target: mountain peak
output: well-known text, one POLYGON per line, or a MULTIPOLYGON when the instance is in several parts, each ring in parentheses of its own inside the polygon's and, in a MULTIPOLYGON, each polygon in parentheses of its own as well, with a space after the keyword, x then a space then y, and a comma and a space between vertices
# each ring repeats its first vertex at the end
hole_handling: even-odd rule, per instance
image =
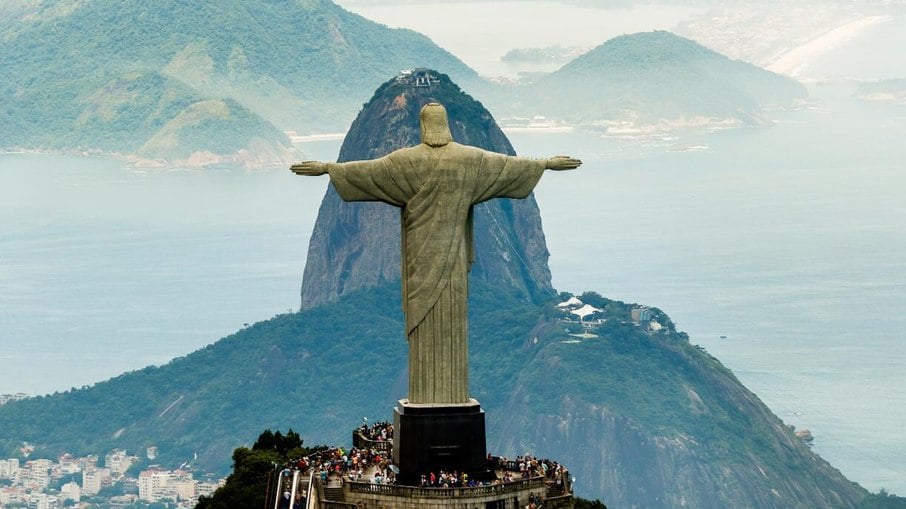
POLYGON ((635 126, 661 124, 665 122, 681 125, 698 125, 714 121, 726 126, 762 123, 764 108, 783 107, 807 95, 804 87, 794 80, 720 54, 693 41, 666 31, 655 31, 620 36, 609 40, 537 82, 525 94, 539 113, 551 118, 592 125, 603 122, 635 126))
MULTIPOLYGON (((400 230, 398 209, 381 203, 344 203, 330 186, 321 205, 311 240, 302 286, 302 307, 307 308, 333 301, 345 294, 360 289, 400 279, 400 230)), ((377 158, 395 150, 420 143, 419 110, 429 102, 441 102, 447 108, 453 139, 459 143, 514 156, 513 148, 488 111, 477 101, 465 93, 446 75, 428 68, 402 72, 379 87, 353 123, 340 151, 338 162, 377 158)), ((533 302, 553 293, 546 244, 541 228, 540 213, 533 197, 523 200, 494 199, 475 207, 474 221, 476 261, 471 270, 472 277, 495 282, 501 289, 533 302)))

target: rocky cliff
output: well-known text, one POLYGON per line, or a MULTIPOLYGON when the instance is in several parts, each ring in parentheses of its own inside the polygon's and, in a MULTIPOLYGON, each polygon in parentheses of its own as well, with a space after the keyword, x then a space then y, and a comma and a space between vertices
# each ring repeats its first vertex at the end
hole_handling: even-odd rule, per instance
MULTIPOLYGON (((334 301, 351 291, 400 279, 400 209, 380 203, 345 203, 330 186, 321 205, 310 243, 301 291, 303 309, 334 301)), ((445 75, 434 71, 422 70, 410 75, 402 75, 383 84, 362 110, 352 125, 339 154, 338 162, 378 158, 397 149, 420 144, 418 117, 421 107, 428 102, 440 102, 447 108, 453 137, 456 142, 514 156, 514 150, 488 111, 477 101, 466 94, 445 75)), ((547 251, 538 208, 534 197, 524 200, 493 199, 475 207, 474 221, 476 261, 472 268, 472 278, 494 282, 500 289, 531 301, 538 301, 553 294, 547 251)))
POLYGON ((592 330, 600 337, 564 343, 561 331, 540 335, 537 351, 519 376, 519 383, 493 425, 500 450, 511 455, 530 450, 539 456, 563 458, 577 477, 577 490, 594 492, 611 507, 661 509, 688 507, 697 509, 744 508, 856 508, 866 493, 818 456, 718 361, 691 344, 671 327, 654 333, 634 327, 592 330), (536 374, 544 373, 543 382, 536 374))

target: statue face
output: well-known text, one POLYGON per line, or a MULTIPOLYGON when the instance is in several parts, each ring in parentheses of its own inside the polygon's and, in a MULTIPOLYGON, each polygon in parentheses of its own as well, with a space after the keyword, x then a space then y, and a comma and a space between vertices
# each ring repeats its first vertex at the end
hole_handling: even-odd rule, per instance
POLYGON ((420 123, 422 143, 436 147, 445 145, 453 140, 449 127, 446 109, 439 103, 428 103, 422 109, 420 113, 420 123))

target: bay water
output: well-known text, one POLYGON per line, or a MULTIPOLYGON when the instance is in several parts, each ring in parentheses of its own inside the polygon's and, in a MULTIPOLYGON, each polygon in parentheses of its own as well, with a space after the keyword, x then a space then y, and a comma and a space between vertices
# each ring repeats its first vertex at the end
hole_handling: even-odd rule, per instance
MULTIPOLYGON (((537 188, 556 288, 577 293, 591 289, 611 298, 658 307, 727 366, 785 422, 815 433, 814 449, 852 479, 875 491, 881 487, 906 496, 906 445, 901 428, 906 419, 906 203, 906 106, 856 101, 851 86, 813 86, 814 103, 797 111, 774 112, 775 126, 709 132, 685 132, 630 139, 603 138, 593 133, 510 133, 519 154, 541 157, 565 153, 584 159, 580 171, 546 174, 537 188)), ((254 322, 296 309, 308 240, 327 179, 297 178, 286 170, 137 170, 111 159, 38 154, 4 154, 0 156, 0 393, 40 394, 77 387, 184 355, 254 322)), ((307 158, 336 159, 338 140, 302 144, 307 158)))

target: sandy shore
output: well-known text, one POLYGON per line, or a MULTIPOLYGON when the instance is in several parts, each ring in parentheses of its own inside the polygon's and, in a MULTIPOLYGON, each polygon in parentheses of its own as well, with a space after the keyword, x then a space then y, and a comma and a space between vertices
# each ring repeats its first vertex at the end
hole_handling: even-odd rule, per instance
POLYGON ((892 20, 891 16, 868 16, 847 23, 831 30, 806 43, 787 52, 766 68, 768 70, 793 77, 797 77, 805 66, 814 58, 827 51, 858 36, 861 32, 875 25, 892 20))
POLYGON ((326 133, 303 135, 299 135, 292 131, 284 131, 287 135, 292 143, 300 143, 320 141, 343 140, 347 134, 345 132, 341 133, 326 133))

